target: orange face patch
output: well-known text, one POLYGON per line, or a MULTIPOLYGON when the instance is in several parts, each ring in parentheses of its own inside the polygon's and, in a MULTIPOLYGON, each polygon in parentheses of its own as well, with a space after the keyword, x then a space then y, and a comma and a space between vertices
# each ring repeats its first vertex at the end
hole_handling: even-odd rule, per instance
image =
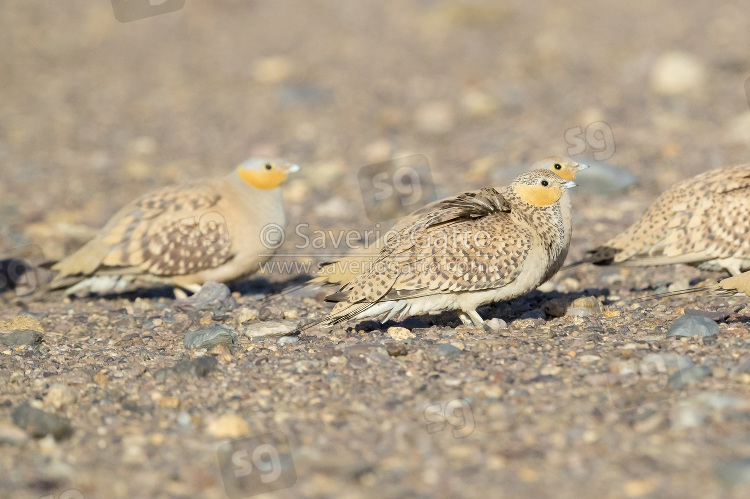
POLYGON ((539 207, 552 205, 561 198, 563 192, 562 188, 555 186, 527 185, 520 184, 515 186, 516 191, 523 201, 531 205, 539 207))
POLYGON ((243 181, 249 185, 256 188, 266 190, 277 188, 286 180, 288 175, 286 172, 277 170, 248 170, 240 168, 237 173, 243 181))

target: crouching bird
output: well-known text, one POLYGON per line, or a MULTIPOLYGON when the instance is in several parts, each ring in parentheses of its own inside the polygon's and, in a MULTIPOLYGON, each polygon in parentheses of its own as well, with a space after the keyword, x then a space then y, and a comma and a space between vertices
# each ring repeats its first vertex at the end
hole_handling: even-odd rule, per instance
MULTIPOLYGON (((381 240, 376 244, 355 250, 341 259, 322 264, 320 275, 308 281, 307 285, 319 286, 334 285, 340 286, 355 278, 362 269, 372 265, 379 257, 380 252, 385 242, 381 240)), ((552 155, 534 163, 531 169, 546 169, 552 171, 565 180, 574 181, 580 171, 587 169, 589 166, 564 156, 552 155)), ((423 214, 435 208, 442 201, 436 201, 399 220, 391 230, 398 231, 411 225, 423 214)), ((570 214, 570 201, 567 191, 560 201, 566 213, 570 214)), ((565 220, 567 241, 569 242, 572 232, 570 228, 571 222, 570 217, 565 220)), ((502 193, 504 188, 497 189, 502 193)))
POLYGON ((49 289, 67 288, 67 294, 121 292, 134 280, 174 286, 177 295, 184 295, 184 290, 195 292, 208 280, 228 282, 256 272, 260 264, 269 258, 278 244, 272 238, 280 236, 285 223, 280 185, 300 167, 280 159, 252 158, 242 163, 227 176, 193 181, 165 188, 142 196, 120 209, 92 239, 77 251, 50 267, 58 273, 50 284, 49 289))
POLYGON ((327 297, 327 301, 336 302, 332 312, 322 319, 302 326, 295 333, 319 324, 331 325, 354 319, 379 318, 384 321, 394 318, 452 310, 459 310, 459 317, 464 324, 489 329, 475 309, 482 305, 515 298, 531 291, 554 275, 562 265, 568 251, 570 224, 570 204, 560 202, 568 188, 575 186, 574 182, 565 180, 549 170, 537 169, 520 175, 505 189, 487 188, 445 199, 410 216, 411 223, 391 234, 376 260, 366 270, 347 282, 336 292, 327 297))
POLYGON ((711 170, 679 182, 660 195, 638 220, 622 233, 590 251, 581 261, 573 263, 570 267, 584 263, 593 263, 599 265, 645 266, 684 263, 708 270, 725 270, 735 277, 750 267, 750 163, 727 168, 711 170))

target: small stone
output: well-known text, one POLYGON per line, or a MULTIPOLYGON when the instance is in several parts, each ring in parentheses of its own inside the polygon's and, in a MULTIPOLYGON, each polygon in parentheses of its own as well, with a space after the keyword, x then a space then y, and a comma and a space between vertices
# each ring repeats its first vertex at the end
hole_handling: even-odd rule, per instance
POLYGON ((262 58, 254 62, 251 69, 253 78, 258 82, 270 84, 279 83, 287 79, 291 76, 294 66, 293 62, 285 56, 276 55, 262 58))
POLYGON ((581 307, 572 307, 567 310, 565 315, 569 317, 587 317, 593 315, 588 309, 581 307))
POLYGON ((455 122, 454 110, 449 102, 437 101, 424 104, 417 109, 415 117, 416 126, 422 131, 434 134, 442 134, 448 132, 453 129, 455 122))
POLYGON ((546 314, 552 317, 563 317, 566 313, 567 309, 569 305, 569 301, 563 298, 556 298, 547 301, 543 304, 542 309, 546 314))
POLYGON ((187 349, 196 349, 203 348, 210 349, 220 344, 236 346, 238 341, 237 335, 233 330, 221 325, 212 325, 207 327, 199 327, 188 331, 184 336, 183 343, 187 349))
POLYGON ((599 356, 590 354, 586 354, 579 357, 578 356, 579 361, 583 364, 592 364, 597 362, 602 359, 599 356))
POLYGON ((225 284, 214 281, 206 281, 198 292, 187 298, 175 302, 175 308, 185 310, 225 312, 236 309, 238 305, 230 290, 225 284))
POLYGON ((389 356, 394 357, 404 356, 408 354, 408 348, 406 344, 400 343, 390 343, 386 345, 386 349, 389 356))
POLYGON ((590 296, 587 296, 578 298, 572 302, 571 307, 574 308, 582 308, 588 311, 592 315, 601 315, 605 309, 602 304, 596 297, 590 296))
POLYGON ((498 331, 502 329, 507 328, 507 324, 504 320, 497 318, 493 318, 485 322, 493 331, 498 331))
POLYGON ((264 322, 253 323, 244 327, 241 332, 245 336, 251 338, 257 338, 267 336, 284 336, 295 330, 296 326, 296 321, 268 321, 264 322))
POLYGON ((171 367, 160 369, 154 373, 154 378, 159 382, 163 382, 170 377, 175 376, 191 376, 204 377, 213 371, 217 369, 218 361, 214 356, 204 356, 199 358, 179 362, 171 367))
POLYGON ((77 400, 77 394, 69 387, 60 383, 56 383, 51 386, 44 400, 45 405, 51 406, 57 409, 61 408, 63 406, 72 406, 77 400))
POLYGON ((300 337, 296 336, 283 336, 277 340, 277 344, 284 344, 298 342, 300 337))
POLYGON ((388 328, 387 332, 389 336, 393 339, 397 341, 403 341, 415 337, 415 334, 408 329, 403 327, 394 327, 396 326, 388 328))
POLYGON ((742 457, 734 460, 724 460, 717 463, 715 469, 717 474, 725 484, 733 487, 750 484, 750 457, 742 457))
POLYGON ((625 496, 629 498, 638 498, 652 493, 656 487, 656 483, 652 480, 646 480, 632 479, 625 482, 624 488, 625 496))
POLYGON ((697 316, 706 317, 714 321, 719 322, 724 321, 730 317, 731 313, 726 311, 707 311, 692 309, 684 309, 684 315, 697 316))
POLYGON ((454 357, 461 354, 463 351, 454 345, 450 343, 443 343, 438 346, 437 351, 438 356, 447 357, 454 357))
POLYGON ((270 319, 275 320, 282 319, 284 316, 284 312, 277 307, 272 305, 264 306, 259 310, 258 316, 261 321, 266 321, 270 319))
POLYGON ((33 407, 27 403, 23 403, 14 410, 12 416, 13 423, 17 426, 23 429, 30 435, 35 438, 41 438, 51 434, 57 440, 63 440, 68 438, 73 434, 73 429, 67 420, 56 415, 48 413, 33 407))
POLYGON ((16 426, 0 423, 0 445, 4 444, 15 445, 21 445, 25 443, 29 440, 29 435, 24 431, 16 426))
POLYGON ((233 414, 226 414, 208 422, 206 429, 207 433, 214 437, 219 439, 226 438, 236 438, 250 434, 250 429, 248 424, 244 419, 237 415, 233 414))
POLYGON ((701 61, 694 56, 685 52, 675 51, 663 54, 655 62, 651 69, 650 79, 652 89, 657 93, 664 95, 676 95, 688 93, 701 87, 705 78, 705 70, 701 61))
POLYGON ((298 310, 291 309, 289 310, 285 310, 283 313, 283 318, 287 320, 297 319, 299 316, 298 310))
POLYGON ((241 325, 246 322, 259 319, 259 311, 255 309, 251 308, 244 307, 237 312, 235 319, 235 323, 237 326, 241 325))
POLYGON ((718 324, 714 321, 706 317, 691 315, 683 315, 673 322, 668 331, 666 337, 674 337, 676 338, 685 337, 689 338, 695 336, 703 337, 718 336, 719 332, 718 324))
POLYGON ((0 334, 0 343, 2 343, 9 347, 13 348, 23 346, 31 346, 40 344, 42 340, 42 334, 34 330, 24 329, 22 330, 14 330, 8 333, 4 333, 0 334))
POLYGON ((0 329, 15 330, 32 330, 40 333, 44 333, 44 329, 42 328, 41 324, 37 318, 31 315, 21 314, 11 319, 0 321, 0 329))
POLYGON ((530 310, 521 315, 520 320, 530 319, 542 319, 542 320, 546 319, 546 315, 544 311, 540 308, 538 309, 530 310))

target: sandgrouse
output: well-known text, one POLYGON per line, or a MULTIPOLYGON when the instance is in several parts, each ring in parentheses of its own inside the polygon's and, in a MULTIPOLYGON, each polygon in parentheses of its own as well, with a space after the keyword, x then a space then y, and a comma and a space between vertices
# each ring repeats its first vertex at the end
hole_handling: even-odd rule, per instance
POLYGON ((682 263, 694 265, 707 270, 725 269, 733 276, 739 275, 742 271, 750 268, 750 163, 729 168, 712 170, 677 183, 658 197, 637 222, 622 233, 593 250, 582 260, 573 264, 592 263, 603 265, 616 264, 632 266, 643 266, 682 263))
POLYGON ((279 231, 263 232, 265 227, 283 227, 285 222, 280 185, 300 167, 280 159, 252 158, 242 163, 229 175, 219 178, 197 180, 169 187, 144 195, 120 209, 106 224, 94 238, 74 253, 55 264, 51 269, 58 273, 50 285, 51 289, 66 288, 69 294, 85 292, 119 292, 136 279, 148 282, 171 285, 179 292, 183 289, 195 292, 208 280, 228 282, 255 272, 260 264, 271 256, 276 245, 266 239, 279 231), (104 280, 93 277, 108 276, 104 280))
MULTIPOLYGON (((382 239, 373 245, 356 249, 350 254, 338 260, 322 264, 321 269, 318 276, 310 280, 307 284, 316 285, 341 285, 350 281, 374 263, 384 245, 384 241, 382 239)), ((567 157, 552 155, 534 163, 531 169, 547 169, 554 172, 559 176, 568 181, 574 181, 579 171, 586 169, 588 165, 577 162, 567 157)), ((560 201, 565 214, 564 223, 566 240, 564 245, 565 251, 559 256, 563 261, 567 255, 567 250, 572 232, 571 228, 572 224, 569 193, 565 190, 560 201)), ((401 219, 387 234, 392 234, 410 226, 423 214, 435 208, 442 201, 436 201, 401 219)), ((506 186, 497 190, 502 193, 506 186)))
POLYGON ((411 217, 412 223, 390 236, 374 264, 325 299, 336 303, 332 312, 321 320, 305 325, 303 329, 319 324, 331 325, 352 319, 379 318, 385 320, 448 310, 458 310, 461 322, 479 327, 487 327, 475 309, 481 305, 514 298, 529 292, 548 279, 560 268, 569 243, 569 232, 570 207, 561 203, 566 190, 576 185, 547 170, 533 170, 519 176, 502 192, 491 187, 445 199, 411 217))

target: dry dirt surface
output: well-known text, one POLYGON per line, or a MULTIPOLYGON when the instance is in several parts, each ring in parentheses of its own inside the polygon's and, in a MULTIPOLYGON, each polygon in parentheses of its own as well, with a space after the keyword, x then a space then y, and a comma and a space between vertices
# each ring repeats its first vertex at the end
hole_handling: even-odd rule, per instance
MULTIPOLYGON (((666 300, 634 301, 657 290, 678 289, 722 276, 683 266, 628 270, 586 266, 565 270, 529 296, 479 309, 495 331, 464 328, 452 312, 384 324, 371 321, 309 330, 294 341, 274 335, 305 319, 321 317, 329 308, 320 289, 274 294, 314 271, 316 263, 347 252, 338 235, 386 228, 386 213, 372 209, 373 194, 360 183, 377 175, 399 195, 418 202, 484 186, 501 185, 548 153, 579 155, 595 162, 572 193, 576 219, 570 259, 628 226, 662 190, 678 179, 749 160, 750 16, 742 2, 410 0, 241 0, 176 2, 168 0, 160 15, 119 23, 108 1, 3 2, 0 20, 0 259, 56 260, 76 249, 122 205, 148 190, 179 181, 227 172, 249 155, 280 155, 303 167, 284 187, 289 227, 275 262, 290 263, 231 286, 232 293, 179 303, 168 288, 146 288, 116 296, 69 299, 59 293, 19 296, 47 277, 40 269, 0 298, 0 497, 17 498, 250 497, 266 493, 284 497, 744 497, 750 496, 750 340, 748 298, 697 294, 666 300), (419 183, 397 182, 388 159, 426 160, 419 183), (707 336, 667 337, 673 322, 685 313, 707 336)), ((113 0, 122 19, 157 13, 133 0, 113 0)))

